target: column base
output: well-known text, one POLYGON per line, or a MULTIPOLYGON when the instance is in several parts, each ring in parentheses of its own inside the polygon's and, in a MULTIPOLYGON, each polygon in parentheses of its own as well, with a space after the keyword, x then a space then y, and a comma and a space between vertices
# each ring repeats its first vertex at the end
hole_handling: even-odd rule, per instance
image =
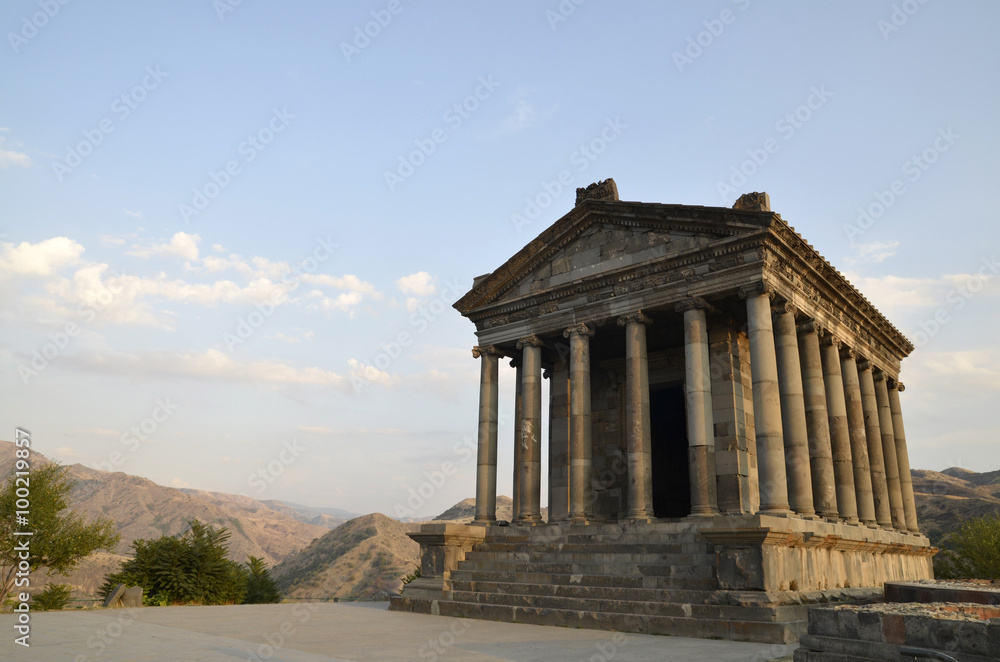
POLYGON ((776 509, 759 510, 758 514, 773 516, 778 517, 789 517, 793 515, 793 513, 790 508, 774 508, 776 509))
POLYGON ((514 525, 528 525, 533 526, 545 523, 540 515, 530 515, 518 519, 511 523, 514 525))
POLYGON ((484 520, 474 519, 469 525, 476 526, 496 526, 498 521, 494 518, 492 519, 488 519, 484 520))
POLYGON ((702 511, 692 511, 686 518, 693 519, 698 518, 696 519, 712 518, 720 515, 719 511, 714 511, 710 509, 707 509, 702 511))
POLYGON ((587 515, 582 515, 574 516, 572 515, 565 521, 569 524, 589 524, 593 521, 591 516, 587 515))

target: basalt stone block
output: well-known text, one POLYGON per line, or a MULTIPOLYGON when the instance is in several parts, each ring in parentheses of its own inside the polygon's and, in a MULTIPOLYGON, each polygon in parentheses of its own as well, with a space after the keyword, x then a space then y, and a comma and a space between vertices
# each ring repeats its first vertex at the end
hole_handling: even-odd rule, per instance
POLYGON ((137 586, 126 589, 120 599, 121 606, 127 608, 137 608, 143 606, 142 597, 143 599, 143 588, 137 586))
POLYGON ((117 584, 105 599, 102 605, 105 608, 117 607, 119 601, 126 589, 125 584, 117 584))

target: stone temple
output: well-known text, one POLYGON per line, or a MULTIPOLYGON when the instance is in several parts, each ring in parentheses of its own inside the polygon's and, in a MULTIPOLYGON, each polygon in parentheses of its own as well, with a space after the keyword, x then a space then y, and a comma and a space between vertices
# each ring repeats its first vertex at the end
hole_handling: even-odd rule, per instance
POLYGON ((867 600, 881 594, 883 582, 931 578, 934 549, 918 528, 901 406, 900 362, 914 347, 885 317, 771 207, 767 193, 748 193, 729 208, 620 201, 612 179, 577 190, 576 206, 492 273, 479 277, 454 307, 476 325, 478 340, 472 355, 481 363, 476 508, 473 525, 427 524, 411 536, 421 544, 421 577, 407 585, 391 609, 482 619, 767 642, 794 642, 805 630, 808 604, 867 600), (498 372, 502 358, 516 369, 514 456, 514 516, 509 525, 496 519, 498 372), (541 518, 541 453, 548 452, 548 521, 541 518), (542 432, 542 379, 549 383, 547 435, 542 432))

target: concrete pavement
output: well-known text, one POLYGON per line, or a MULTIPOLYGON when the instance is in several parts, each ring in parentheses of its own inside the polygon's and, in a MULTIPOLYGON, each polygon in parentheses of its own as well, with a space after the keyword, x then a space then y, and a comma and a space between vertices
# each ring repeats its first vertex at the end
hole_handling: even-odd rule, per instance
POLYGON ((755 662, 789 657, 795 646, 718 641, 491 622, 387 611, 387 603, 297 603, 276 605, 153 607, 131 610, 77 610, 31 613, 30 649, 14 643, 16 615, 0 614, 0 659, 62 662, 213 661, 329 662, 346 660, 515 661, 608 661, 666 660, 708 662, 755 662))

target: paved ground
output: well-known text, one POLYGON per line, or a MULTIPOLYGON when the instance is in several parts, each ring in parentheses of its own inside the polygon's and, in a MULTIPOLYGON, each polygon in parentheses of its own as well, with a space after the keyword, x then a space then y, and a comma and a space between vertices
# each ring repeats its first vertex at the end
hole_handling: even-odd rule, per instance
POLYGON ((258 661, 311 662, 351 660, 512 661, 609 661, 666 660, 708 662, 756 662, 789 656, 794 647, 524 625, 389 612, 386 603, 301 603, 295 604, 210 607, 174 607, 127 610, 77 610, 31 614, 30 649, 14 644, 16 615, 0 614, 0 659, 63 662, 113 661, 130 662, 258 661))

